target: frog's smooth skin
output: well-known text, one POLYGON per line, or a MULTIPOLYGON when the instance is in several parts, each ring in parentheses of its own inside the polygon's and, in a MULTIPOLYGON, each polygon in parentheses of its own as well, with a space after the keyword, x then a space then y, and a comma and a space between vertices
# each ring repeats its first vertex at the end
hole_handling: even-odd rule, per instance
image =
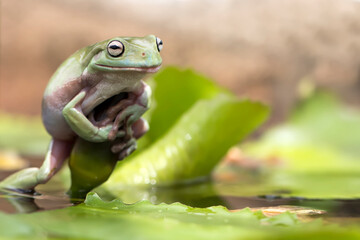
POLYGON ((97 43, 79 50, 71 56, 59 67, 50 80, 44 93, 42 107, 42 116, 44 124, 52 139, 43 164, 40 168, 30 168, 22 170, 10 176, 0 183, 1 188, 33 191, 36 185, 47 182, 60 168, 64 162, 69 156, 78 138, 90 143, 103 143, 108 142, 112 152, 122 159, 136 149, 136 139, 142 136, 148 129, 147 122, 140 117, 148 108, 149 104, 148 100, 151 93, 150 89, 142 80, 152 73, 156 72, 160 67, 162 60, 159 52, 162 48, 162 40, 152 35, 144 37, 118 37, 97 43), (104 109, 99 108, 103 104, 104 109))

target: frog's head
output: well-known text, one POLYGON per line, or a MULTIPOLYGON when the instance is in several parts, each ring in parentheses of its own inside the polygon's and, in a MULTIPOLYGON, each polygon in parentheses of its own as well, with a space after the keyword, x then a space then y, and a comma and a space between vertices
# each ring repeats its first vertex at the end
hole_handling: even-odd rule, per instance
POLYGON ((148 73, 156 72, 160 67, 162 60, 160 54, 163 44, 162 40, 152 34, 145 37, 118 37, 98 43, 94 48, 98 49, 90 61, 88 68, 95 72, 100 71, 110 72, 119 71, 132 71, 148 73))

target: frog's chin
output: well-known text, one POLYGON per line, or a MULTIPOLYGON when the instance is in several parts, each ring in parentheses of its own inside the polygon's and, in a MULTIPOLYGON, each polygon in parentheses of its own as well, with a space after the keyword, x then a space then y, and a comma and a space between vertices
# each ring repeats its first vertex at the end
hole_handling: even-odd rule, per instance
POLYGON ((160 69, 161 65, 149 67, 122 67, 110 66, 99 64, 95 64, 98 66, 102 68, 107 69, 123 71, 134 71, 138 72, 153 73, 157 72, 160 69))

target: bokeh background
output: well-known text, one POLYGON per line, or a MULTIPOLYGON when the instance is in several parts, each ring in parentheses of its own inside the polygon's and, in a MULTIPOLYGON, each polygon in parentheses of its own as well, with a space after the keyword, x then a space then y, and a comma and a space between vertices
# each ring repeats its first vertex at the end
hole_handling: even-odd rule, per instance
POLYGON ((49 79, 61 62, 78 49, 102 40, 116 36, 142 36, 153 33, 164 41, 164 48, 162 52, 164 65, 175 65, 192 68, 212 78, 223 86, 230 89, 240 96, 246 96, 269 103, 273 109, 273 121, 284 119, 298 99, 302 83, 313 83, 318 86, 335 92, 349 104, 356 105, 360 104, 360 2, 349 0, 226 0, 219 1, 207 0, 192 1, 188 0, 109 0, 105 1, 93 0, 1 0, 0 51, 0 110, 12 113, 20 113, 35 115, 40 113, 42 93, 49 79))

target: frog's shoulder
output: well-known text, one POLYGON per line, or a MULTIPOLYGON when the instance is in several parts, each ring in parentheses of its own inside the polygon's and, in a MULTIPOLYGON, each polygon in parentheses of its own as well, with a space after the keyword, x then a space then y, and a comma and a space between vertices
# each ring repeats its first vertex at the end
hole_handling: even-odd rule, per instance
POLYGON ((44 95, 49 95, 51 94, 59 88, 60 88, 65 85, 69 82, 76 81, 81 76, 83 69, 82 70, 81 65, 75 58, 71 57, 70 57, 59 66, 59 67, 52 76, 49 81, 45 90, 44 95))
POLYGON ((50 79, 43 95, 50 95, 58 89, 63 87, 63 86, 68 84, 69 82, 80 81, 80 78, 84 70, 87 66, 93 56, 94 49, 95 45, 85 47, 77 51, 69 57, 59 66, 50 79))

